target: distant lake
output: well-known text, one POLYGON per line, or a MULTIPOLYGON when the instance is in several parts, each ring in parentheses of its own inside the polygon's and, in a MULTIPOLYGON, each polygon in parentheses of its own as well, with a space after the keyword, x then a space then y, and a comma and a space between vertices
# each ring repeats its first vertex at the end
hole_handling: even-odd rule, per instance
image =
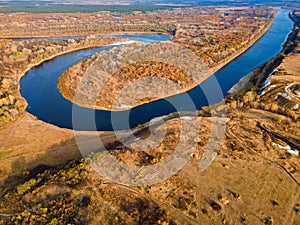
MULTIPOLYGON (((293 27, 293 23, 289 18, 289 11, 285 10, 281 10, 276 16, 273 25, 265 35, 249 49, 243 54, 221 69, 198 86, 191 90, 185 93, 176 95, 165 99, 159 100, 136 107, 131 110, 116 112, 101 110, 93 110, 78 106, 65 99, 60 93, 57 88, 58 79, 65 70, 81 60, 101 51, 108 50, 111 46, 83 50, 70 53, 57 57, 38 66, 31 69, 21 80, 21 93, 28 103, 27 111, 42 120, 60 127, 81 130, 92 130, 96 129, 101 130, 126 129, 145 123, 154 118, 169 114, 176 111, 192 111, 196 108, 200 110, 202 106, 219 102, 227 95, 228 90, 238 82, 241 78, 249 73, 258 66, 267 61, 280 52, 287 37, 293 27), (73 127, 73 120, 76 120, 76 127, 73 127)), ((168 40, 172 36, 139 34, 141 35, 114 35, 118 37, 129 38, 135 40, 152 42, 168 40)))

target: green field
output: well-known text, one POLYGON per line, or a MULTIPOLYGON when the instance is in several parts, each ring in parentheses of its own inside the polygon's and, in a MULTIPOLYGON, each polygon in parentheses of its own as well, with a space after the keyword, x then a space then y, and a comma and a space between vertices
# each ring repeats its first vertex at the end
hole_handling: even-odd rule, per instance
POLYGON ((148 11, 168 9, 172 8, 176 8, 176 6, 166 6, 146 4, 126 5, 86 5, 76 4, 72 5, 56 4, 47 4, 35 1, 29 2, 0 2, 0 13, 15 13, 19 12, 38 13, 52 13, 83 12, 89 12, 91 13, 101 11, 107 11, 123 13, 130 13, 133 11, 148 11))

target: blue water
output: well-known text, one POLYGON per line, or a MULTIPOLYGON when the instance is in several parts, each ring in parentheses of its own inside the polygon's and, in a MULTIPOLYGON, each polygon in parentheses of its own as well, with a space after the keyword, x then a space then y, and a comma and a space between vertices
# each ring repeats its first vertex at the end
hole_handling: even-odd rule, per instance
MULTIPOLYGON (((100 110, 95 111, 87 108, 80 107, 63 98, 57 88, 57 82, 60 75, 68 68, 79 61, 92 55, 97 52, 109 49, 111 47, 106 47, 89 49, 66 54, 58 57, 39 66, 31 69, 21 80, 21 93, 28 103, 27 111, 42 120, 60 127, 68 128, 78 130, 114 130, 127 129, 148 122, 153 118, 168 114, 177 111, 193 111, 200 108, 205 105, 213 104, 222 100, 230 88, 238 82, 241 78, 249 73, 258 66, 267 61, 280 52, 281 48, 293 26, 293 22, 289 19, 287 10, 282 10, 276 15, 274 23, 267 33, 247 51, 236 59, 218 71, 198 86, 186 93, 176 95, 172 97, 156 101, 136 107, 131 110, 115 112, 100 110)), ((171 36, 157 35, 144 35, 120 35, 123 37, 143 41, 160 41, 169 39, 171 36)))
POLYGON ((127 35, 112 35, 113 37, 122 38, 127 38, 133 40, 144 42, 156 42, 169 40, 172 36, 170 35, 151 34, 143 35, 129 34, 125 34, 127 35))

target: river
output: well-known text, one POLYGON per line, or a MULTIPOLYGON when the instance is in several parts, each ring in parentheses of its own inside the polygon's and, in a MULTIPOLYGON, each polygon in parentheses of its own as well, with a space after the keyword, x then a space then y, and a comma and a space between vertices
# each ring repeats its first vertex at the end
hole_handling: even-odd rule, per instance
MULTIPOLYGON (((280 10, 276 16, 273 24, 266 34, 244 53, 218 71, 196 87, 188 92, 152 102, 136 107, 130 110, 114 112, 102 110, 94 110, 78 106, 63 98, 57 87, 58 77, 68 68, 83 59, 103 50, 108 50, 112 46, 82 50, 66 54, 55 58, 29 70, 25 76, 20 80, 21 90, 21 95, 27 100, 28 104, 27 111, 42 120, 60 127, 79 130, 118 130, 131 128, 149 121, 154 118, 162 116, 177 111, 193 111, 200 108, 205 105, 216 103, 222 100, 232 86, 234 86, 241 78, 249 73, 257 67, 267 61, 280 52, 284 43, 293 27, 293 22, 288 18, 289 11, 285 10, 280 10)), ((117 35, 120 37, 128 38, 141 41, 152 42, 167 40, 172 36, 139 34, 137 35, 117 35)))

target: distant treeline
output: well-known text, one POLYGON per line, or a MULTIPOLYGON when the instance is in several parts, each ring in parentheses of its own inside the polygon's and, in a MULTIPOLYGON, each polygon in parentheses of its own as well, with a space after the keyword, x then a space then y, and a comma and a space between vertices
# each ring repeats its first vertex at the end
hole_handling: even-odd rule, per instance
POLYGON ((91 13, 101 11, 107 11, 123 13, 131 13, 134 11, 143 11, 141 12, 149 11, 169 9, 173 8, 177 8, 180 6, 160 5, 143 4, 125 5, 95 5, 73 4, 69 5, 61 4, 54 4, 36 1, 26 2, 22 2, 14 1, 12 2, 0 2, 0 13, 15 13, 19 12, 36 13, 57 13, 80 12, 84 12, 91 13))
MULTIPOLYGON (((226 0, 192 0, 188 1, 178 0, 148 0, 147 2, 136 0, 127 1, 133 4, 127 5, 98 5, 86 4, 84 0, 79 1, 75 4, 57 4, 57 0, 55 3, 51 0, 47 1, 43 0, 29 1, 15 0, 11 1, 9 0, 0 2, 0 13, 15 13, 19 12, 36 13, 57 13, 80 12, 86 12, 91 13, 101 11, 106 11, 124 13, 131 13, 134 11, 143 11, 141 12, 150 11, 177 8, 196 6, 219 5, 227 5, 229 6, 234 5, 238 6, 261 5, 284 6, 289 7, 300 6, 295 0, 226 0)), ((63 0, 60 2, 64 2, 63 0)))

